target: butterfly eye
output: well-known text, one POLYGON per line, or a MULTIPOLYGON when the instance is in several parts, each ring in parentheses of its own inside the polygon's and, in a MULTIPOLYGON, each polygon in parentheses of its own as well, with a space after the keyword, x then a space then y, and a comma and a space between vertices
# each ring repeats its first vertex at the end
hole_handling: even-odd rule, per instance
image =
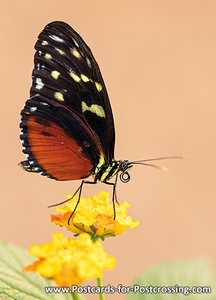
POLYGON ((123 183, 127 183, 130 179, 130 174, 127 172, 123 173, 120 174, 120 179, 123 183))

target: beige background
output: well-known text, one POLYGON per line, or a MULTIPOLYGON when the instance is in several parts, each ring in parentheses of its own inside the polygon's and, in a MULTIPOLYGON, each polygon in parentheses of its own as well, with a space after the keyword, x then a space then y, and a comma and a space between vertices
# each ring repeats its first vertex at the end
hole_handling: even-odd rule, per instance
MULTIPOLYGON (((162 165, 168 166, 171 171, 167 174, 147 167, 137 166, 131 170, 131 180, 128 184, 118 183, 118 198, 120 202, 127 200, 131 205, 129 213, 134 219, 142 222, 138 228, 126 232, 119 237, 107 239, 104 245, 108 253, 117 257, 117 264, 115 270, 105 272, 104 283, 129 285, 139 271, 154 264, 169 260, 202 257, 209 259, 216 269, 216 246, 215 231, 216 225, 215 173, 216 151, 215 128, 216 92, 216 1, 177 1, 173 0, 157 1, 84 1, 28 0, 13 1, 9 0, 1 3, 1 36, 0 40, 1 58, 0 80, 1 90, 1 156, 1 207, 0 228, 1 238, 25 247, 50 240, 50 234, 60 229, 50 223, 48 205, 64 200, 66 194, 75 191, 80 182, 56 182, 38 175, 23 172, 16 164, 24 159, 19 138, 19 114, 29 94, 33 64, 34 44, 39 33, 48 22, 55 20, 66 21, 78 31, 91 48, 100 66, 109 94, 114 114, 116 130, 116 159, 125 159, 134 160, 169 155, 186 155, 190 159, 182 161, 164 161, 162 165)), ((109 190, 109 186, 100 185, 85 187, 83 195, 92 195, 99 190, 109 190)), ((113 294, 110 298, 124 298, 113 294)))

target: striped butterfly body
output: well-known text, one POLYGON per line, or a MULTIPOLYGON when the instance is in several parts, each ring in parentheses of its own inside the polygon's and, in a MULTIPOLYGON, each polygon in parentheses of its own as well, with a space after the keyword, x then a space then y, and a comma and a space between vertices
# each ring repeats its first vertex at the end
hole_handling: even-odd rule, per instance
MULTIPOLYGON (((114 156, 115 133, 113 117, 111 107, 105 85, 97 63, 90 49, 79 35, 67 24, 63 22, 52 22, 46 26, 39 36, 35 46, 36 51, 34 59, 34 67, 32 77, 32 86, 30 92, 30 97, 26 102, 21 114, 21 138, 23 145, 23 151, 28 159, 20 163, 24 170, 31 172, 36 172, 53 179, 60 180, 68 180, 83 179, 93 175, 93 183, 100 181, 113 185, 113 202, 115 195, 115 189, 118 171, 121 171, 120 179, 126 183, 129 179, 128 169, 134 164, 126 160, 115 161, 114 156), (115 184, 107 182, 116 174, 115 184)), ((82 190, 83 180, 77 192, 82 190)))

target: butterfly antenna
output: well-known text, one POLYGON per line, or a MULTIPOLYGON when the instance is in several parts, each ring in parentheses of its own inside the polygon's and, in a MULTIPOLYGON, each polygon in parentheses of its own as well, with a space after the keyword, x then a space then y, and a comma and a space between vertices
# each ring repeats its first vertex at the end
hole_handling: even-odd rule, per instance
POLYGON ((137 164, 144 165, 156 168, 164 172, 168 172, 168 168, 159 166, 158 165, 145 163, 145 162, 152 161, 160 160, 169 159, 184 159, 184 157, 182 156, 170 156, 168 157, 162 157, 149 159, 143 160, 138 161, 130 162, 130 164, 137 164))
POLYGON ((143 163, 135 163, 133 164, 138 164, 152 167, 156 168, 164 172, 168 172, 168 168, 159 166, 158 165, 143 163))
POLYGON ((171 159, 185 159, 185 157, 183 156, 169 156, 167 157, 152 158, 150 159, 142 160, 130 162, 132 164, 143 162, 154 161, 158 160, 171 159))

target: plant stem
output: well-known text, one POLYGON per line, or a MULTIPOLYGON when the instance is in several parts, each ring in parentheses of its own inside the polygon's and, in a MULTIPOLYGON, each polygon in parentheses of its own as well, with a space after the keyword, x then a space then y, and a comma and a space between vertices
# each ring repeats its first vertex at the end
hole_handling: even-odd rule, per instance
POLYGON ((79 294, 75 291, 76 292, 72 293, 72 299, 75 300, 79 300, 79 294))
MULTIPOLYGON (((101 278, 97 278, 97 283, 99 288, 100 287, 101 289, 102 283, 101 278)), ((105 298, 104 299, 104 295, 101 291, 99 294, 99 296, 100 300, 104 300, 105 298)))

